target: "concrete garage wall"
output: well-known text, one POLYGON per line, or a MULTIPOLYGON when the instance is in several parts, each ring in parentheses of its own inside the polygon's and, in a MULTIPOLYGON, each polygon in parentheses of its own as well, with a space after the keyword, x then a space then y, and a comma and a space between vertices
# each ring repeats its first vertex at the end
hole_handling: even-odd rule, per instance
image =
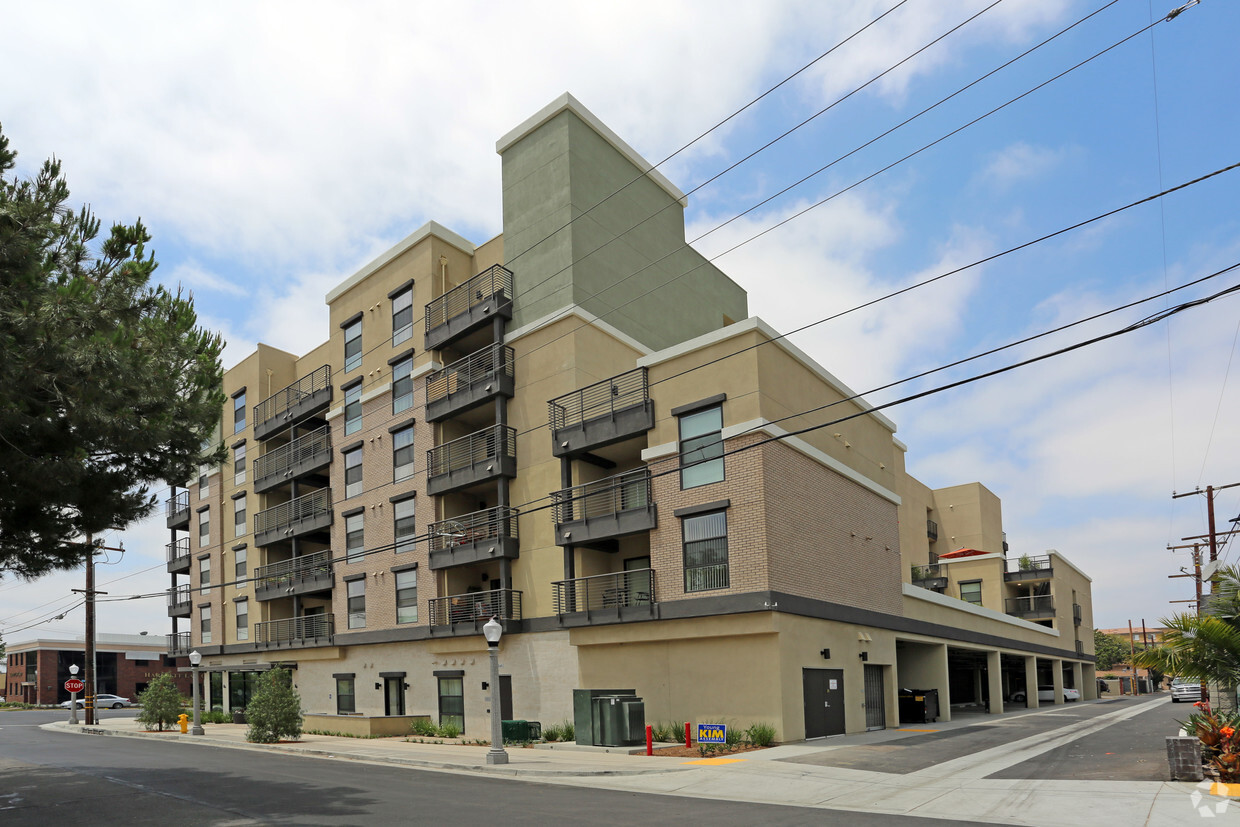
POLYGON ((918 689, 939 689, 940 710, 939 719, 943 721, 950 720, 950 700, 947 647, 944 643, 928 643, 900 640, 897 644, 897 680, 901 688, 918 689))

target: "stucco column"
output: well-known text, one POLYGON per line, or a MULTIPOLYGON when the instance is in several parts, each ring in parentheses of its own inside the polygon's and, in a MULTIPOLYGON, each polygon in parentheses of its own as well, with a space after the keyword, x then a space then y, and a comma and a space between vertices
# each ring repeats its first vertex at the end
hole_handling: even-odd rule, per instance
POLYGON ((1096 700, 1098 697, 1098 688, 1095 664, 1089 663, 1082 663, 1081 667, 1082 683, 1081 688, 1083 700, 1096 700))
POLYGON ((1035 656, 1027 656, 1024 658, 1025 664, 1026 704, 1027 708, 1034 709, 1039 708, 1038 689, 1037 660, 1035 656))
POLYGON ((1074 662, 1071 664, 1073 685, 1081 694, 1081 700, 1089 699, 1085 692, 1087 688, 1083 681, 1083 671, 1081 662, 1074 662))
POLYGON ((987 673, 988 677, 989 713, 994 714, 1002 714, 1004 710, 1001 659, 1001 654, 997 650, 987 652, 987 673))
POLYGON ((1060 705, 1064 704, 1063 690, 1064 686, 1063 675, 1063 663, 1062 659, 1051 659, 1052 679, 1052 683, 1054 692, 1053 703, 1060 705))

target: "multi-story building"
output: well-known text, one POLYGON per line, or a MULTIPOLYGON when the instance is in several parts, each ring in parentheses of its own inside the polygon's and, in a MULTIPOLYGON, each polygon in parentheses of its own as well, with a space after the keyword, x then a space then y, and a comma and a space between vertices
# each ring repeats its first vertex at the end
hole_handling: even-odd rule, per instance
POLYGON ((305 709, 321 714, 427 715, 459 721, 469 735, 486 733, 487 657, 480 626, 494 615, 504 624, 500 701, 504 716, 552 722, 571 717, 573 688, 634 688, 652 720, 767 721, 787 740, 898 723, 897 687, 939 688, 943 705, 988 701, 993 712, 1026 684, 1074 685, 1093 695, 1089 581, 1055 553, 1006 569, 998 501, 979 485, 932 491, 906 475, 895 424, 747 310, 746 292, 684 242, 684 194, 567 94, 502 138, 503 234, 479 245, 430 222, 328 293, 329 337, 301 357, 264 345, 226 373, 222 435, 232 459, 169 499, 170 615, 189 620, 169 641, 173 651, 200 650, 213 704, 244 705, 256 672, 276 664, 293 666, 305 709), (919 528, 936 519, 956 539, 928 539, 919 528), (987 553, 951 563, 946 552, 967 546, 987 553))
MULTIPOLYGON (((79 667, 78 678, 85 675, 85 640, 35 639, 6 646, 5 699, 10 702, 48 705, 69 701, 70 695, 62 686, 72 676, 70 665, 79 667)), ((97 672, 96 684, 99 692, 136 699, 154 676, 169 673, 183 691, 187 693, 193 688, 189 678, 180 668, 187 666, 186 658, 174 658, 165 652, 166 647, 161 639, 144 635, 122 634, 98 634, 96 641, 95 661, 97 672)))

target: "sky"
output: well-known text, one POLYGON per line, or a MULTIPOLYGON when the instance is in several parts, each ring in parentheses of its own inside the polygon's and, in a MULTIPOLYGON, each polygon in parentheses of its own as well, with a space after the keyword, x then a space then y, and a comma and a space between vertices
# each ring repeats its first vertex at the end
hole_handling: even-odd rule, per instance
MULTIPOLYGON (((55 3, 0 0, 7 37, 0 53, 0 121, 26 177, 48 156, 61 158, 76 203, 88 202, 105 224, 142 219, 152 234, 160 282, 192 292, 202 324, 225 335, 228 368, 262 342, 302 354, 327 337, 326 291, 430 219, 480 244, 501 231, 500 161, 494 141, 567 90, 653 164, 688 195, 686 238, 748 291, 750 312, 785 332, 963 267, 953 275, 811 327, 791 340, 854 389, 865 392, 1154 295, 1240 263, 1240 169, 1224 173, 1099 220, 1089 220, 1240 162, 1240 6, 1205 0, 1167 21, 1168 0, 905 0, 743 3, 735 0, 592 3, 373 2, 55 3)), ((1228 295, 1114 338, 996 376, 885 409, 906 446, 909 472, 933 488, 980 480, 1000 497, 1012 556, 1056 549, 1092 577, 1096 627, 1156 622, 1193 594, 1191 579, 1168 579, 1191 561, 1166 547, 1206 532, 1205 497, 1171 494, 1239 482, 1240 295, 1228 295)), ((166 589, 162 508, 152 520, 106 537, 112 550, 98 570, 101 631, 161 635, 170 630, 164 599, 136 598, 166 589)), ((866 396, 881 405, 1091 339, 1240 283, 1237 269, 1174 294, 866 396)), ((24 582, 0 578, 0 634, 9 642, 82 633, 81 571, 24 582)), ((1219 492, 1215 513, 1221 530, 1240 514, 1240 487, 1219 492)), ((1226 562, 1240 563, 1235 544, 1222 549, 1226 562)))

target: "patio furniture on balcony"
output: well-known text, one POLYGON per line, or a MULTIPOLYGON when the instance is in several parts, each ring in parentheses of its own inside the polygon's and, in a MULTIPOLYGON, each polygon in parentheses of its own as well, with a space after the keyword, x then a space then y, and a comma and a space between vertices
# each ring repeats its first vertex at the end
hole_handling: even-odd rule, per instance
POLYGON ((330 643, 334 633, 334 614, 324 613, 254 623, 254 640, 257 645, 269 647, 285 645, 330 643))
POLYGON ((461 625, 479 629, 493 616, 506 625, 522 620, 522 591, 507 589, 495 589, 447 596, 430 600, 429 623, 430 627, 447 627, 461 625))
POLYGON ((651 568, 623 571, 552 582, 554 608, 557 615, 584 612, 588 613, 609 610, 610 615, 617 615, 621 609, 636 607, 648 607, 655 604, 655 575, 651 568))
POLYGON ((600 480, 553 492, 553 513, 557 544, 599 547, 605 550, 615 550, 617 538, 654 529, 657 523, 657 510, 651 499, 651 475, 649 469, 641 468, 600 480))
POLYGON ((429 564, 432 570, 472 564, 501 558, 516 559, 519 555, 518 510, 506 507, 495 507, 431 523, 428 528, 429 564))

